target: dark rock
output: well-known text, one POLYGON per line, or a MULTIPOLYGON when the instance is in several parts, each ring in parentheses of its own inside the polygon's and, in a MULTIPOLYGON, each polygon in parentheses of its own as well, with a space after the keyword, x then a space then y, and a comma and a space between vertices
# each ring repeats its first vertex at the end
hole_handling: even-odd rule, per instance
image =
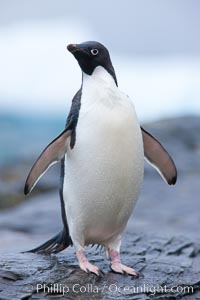
POLYGON ((200 244, 187 239, 175 238, 168 239, 154 235, 138 235, 128 233, 125 238, 126 241, 122 247, 122 258, 125 263, 136 268, 140 273, 140 277, 136 278, 112 273, 109 269, 109 263, 105 258, 105 254, 101 252, 95 251, 88 247, 88 255, 89 259, 101 268, 105 273, 103 277, 99 278, 92 274, 86 274, 78 268, 73 248, 70 248, 64 252, 57 255, 45 256, 27 253, 23 254, 15 253, 2 255, 0 265, 0 299, 109 299, 178 299, 182 298, 186 299, 197 299, 200 295, 200 255, 198 254, 191 258, 190 253, 184 250, 188 248, 193 249, 200 246, 200 244))

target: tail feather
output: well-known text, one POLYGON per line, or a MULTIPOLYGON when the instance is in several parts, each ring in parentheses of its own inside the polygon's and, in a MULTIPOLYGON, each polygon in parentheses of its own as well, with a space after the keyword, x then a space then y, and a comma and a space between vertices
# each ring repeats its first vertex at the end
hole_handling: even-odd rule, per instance
POLYGON ((46 242, 39 246, 26 252, 27 253, 34 253, 43 254, 47 255, 60 252, 67 248, 69 246, 73 244, 71 239, 70 236, 69 236, 65 234, 65 230, 63 230, 46 242))

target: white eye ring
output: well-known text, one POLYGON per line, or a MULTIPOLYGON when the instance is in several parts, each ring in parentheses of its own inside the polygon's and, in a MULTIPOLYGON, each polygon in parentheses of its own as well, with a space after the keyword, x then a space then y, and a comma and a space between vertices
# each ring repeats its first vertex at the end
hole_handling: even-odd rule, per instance
POLYGON ((92 49, 91 52, 92 55, 97 55, 99 53, 98 49, 92 49))

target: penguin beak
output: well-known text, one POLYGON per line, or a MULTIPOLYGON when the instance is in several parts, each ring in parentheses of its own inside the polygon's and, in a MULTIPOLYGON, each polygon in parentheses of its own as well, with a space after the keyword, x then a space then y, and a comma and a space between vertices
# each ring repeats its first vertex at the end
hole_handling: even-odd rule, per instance
POLYGON ((67 46, 67 50, 73 54, 75 51, 79 50, 79 47, 78 49, 77 44, 70 44, 67 46))
POLYGON ((80 57, 87 55, 88 56, 89 54, 86 48, 81 44, 70 44, 67 46, 67 50, 72 53, 75 57, 77 60, 80 57))

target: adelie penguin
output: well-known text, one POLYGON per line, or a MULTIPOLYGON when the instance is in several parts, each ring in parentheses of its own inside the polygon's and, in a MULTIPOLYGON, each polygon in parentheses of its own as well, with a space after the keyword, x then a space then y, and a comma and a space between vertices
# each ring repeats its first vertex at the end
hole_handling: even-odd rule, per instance
POLYGON ((85 246, 95 244, 103 246, 110 260, 111 269, 118 273, 127 273, 134 276, 138 275, 137 271, 121 263, 120 254, 120 248, 122 236, 140 193, 144 169, 144 157, 155 168, 170 186, 176 183, 177 173, 175 165, 171 157, 159 142, 150 134, 140 126, 132 100, 118 88, 116 75, 108 51, 105 46, 97 42, 91 41, 78 44, 70 44, 67 48, 77 60, 82 72, 82 82, 80 90, 75 94, 67 120, 65 130, 46 147, 33 166, 26 181, 24 193, 29 194, 37 182, 50 166, 61 161, 60 197, 63 225, 62 231, 42 245, 30 251, 47 254, 60 252, 70 245, 74 245, 80 268, 86 272, 90 272, 100 275, 100 268, 90 263, 86 257, 85 246))

